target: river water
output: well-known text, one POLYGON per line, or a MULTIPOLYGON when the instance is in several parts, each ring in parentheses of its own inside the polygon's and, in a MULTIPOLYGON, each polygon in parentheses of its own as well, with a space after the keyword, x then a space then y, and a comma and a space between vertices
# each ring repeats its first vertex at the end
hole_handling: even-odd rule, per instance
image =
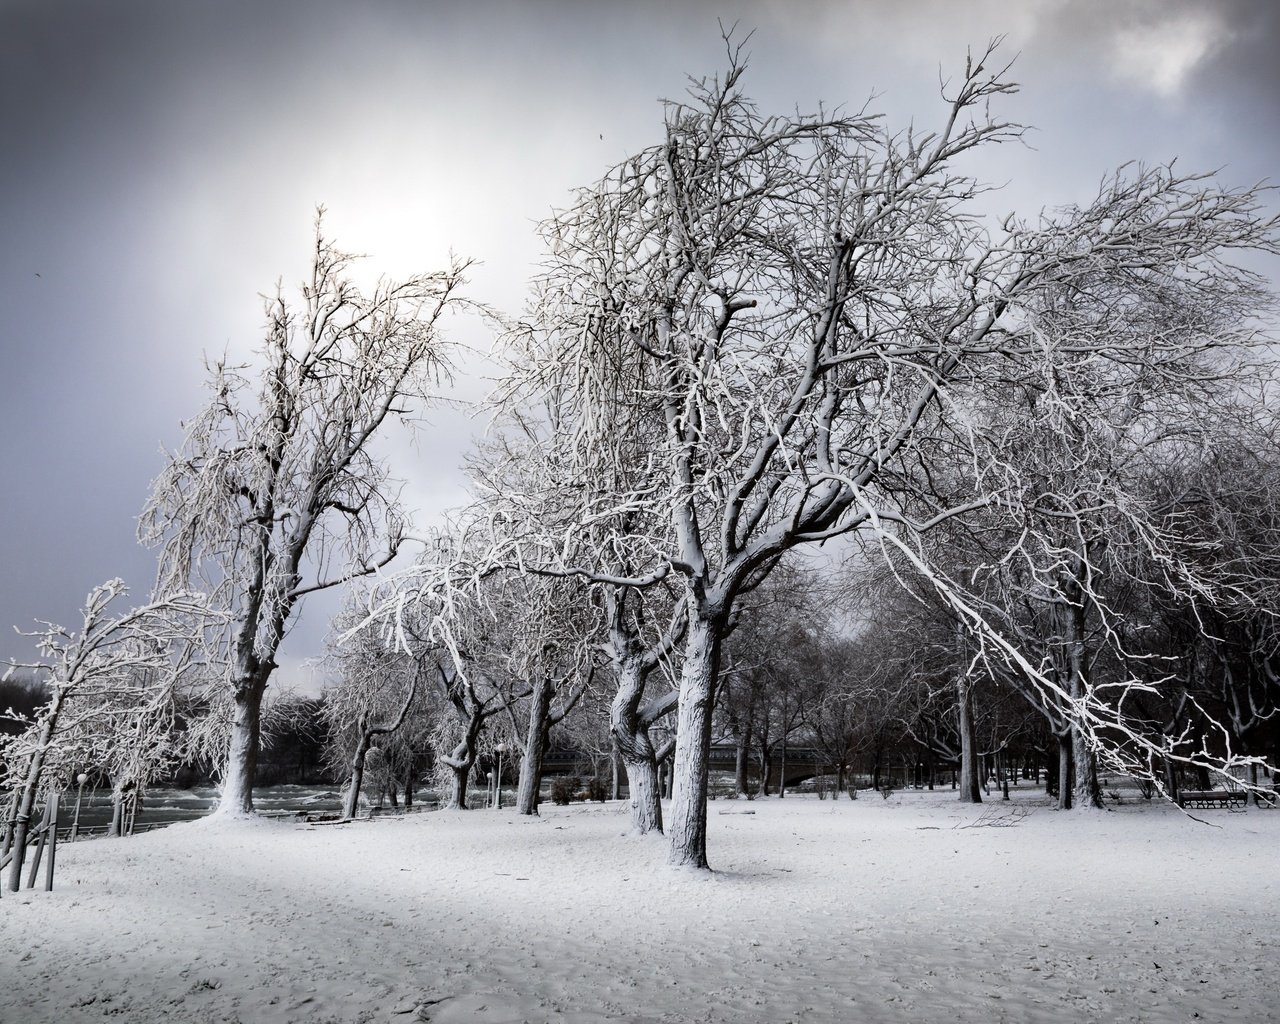
MULTIPOLYGON (((139 830, 203 817, 212 811, 218 800, 218 791, 212 787, 195 787, 190 789, 155 788, 147 790, 136 818, 135 829, 139 830)), ((340 811, 342 795, 336 787, 282 785, 255 788, 254 801, 256 810, 266 815, 284 815, 300 812, 336 814, 340 811)), ((112 811, 111 790, 85 790, 80 802, 79 825, 81 834, 102 834, 109 823, 112 811)), ((59 831, 72 827, 75 816, 76 794, 74 790, 64 794, 59 813, 59 831)))

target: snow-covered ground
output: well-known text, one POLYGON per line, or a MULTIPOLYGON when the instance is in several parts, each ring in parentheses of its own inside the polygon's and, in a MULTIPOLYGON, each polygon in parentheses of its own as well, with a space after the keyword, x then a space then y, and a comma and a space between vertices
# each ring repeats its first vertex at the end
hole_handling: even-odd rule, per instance
POLYGON ((1197 824, 1168 806, 1128 802, 1104 813, 1056 813, 1030 793, 1014 798, 1026 817, 964 828, 1011 806, 961 807, 944 791, 831 802, 810 797, 711 803, 708 874, 667 869, 663 839, 630 837, 621 804, 546 807, 540 819, 521 819, 506 810, 423 814, 338 826, 308 826, 282 822, 185 824, 126 840, 63 845, 54 890, 5 894, 0 904, 0 1021, 29 1024, 118 1018, 128 1022, 573 1022, 881 1022, 1280 1021, 1280 811, 1201 812, 1220 829, 1197 824))

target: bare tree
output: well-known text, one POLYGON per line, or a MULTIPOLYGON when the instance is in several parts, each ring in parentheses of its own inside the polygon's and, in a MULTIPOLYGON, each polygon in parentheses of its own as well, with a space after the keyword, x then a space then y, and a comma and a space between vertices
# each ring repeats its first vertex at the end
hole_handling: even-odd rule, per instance
POLYGON ((460 667, 459 663, 436 665, 437 682, 443 696, 453 710, 453 720, 441 717, 433 742, 437 752, 437 775, 447 776, 449 786, 448 795, 441 800, 442 809, 466 810, 469 779, 479 753, 481 735, 487 721, 505 711, 506 705, 498 688, 471 666, 469 672, 464 661, 460 667))
MULTIPOLYGON (((1146 659, 1125 626, 1136 591, 1158 590, 1194 604, 1212 603, 1241 589, 1219 561, 1199 559, 1149 483, 1209 444, 1217 429, 1211 409, 1231 408, 1256 375, 1257 319, 1272 303, 1258 279, 1224 262, 1224 249, 1251 244, 1274 248, 1274 226, 1250 221, 1252 210, 1238 196, 1213 197, 1196 178, 1179 180, 1158 168, 1104 184, 1103 196, 1113 216, 1132 215, 1148 195, 1161 197, 1148 212, 1167 231, 1191 214, 1180 249, 1168 250, 1166 238, 1130 239, 1135 253, 1161 254, 1169 262, 1153 264, 1104 252, 1070 265, 1023 306, 1019 332, 1031 356, 1008 388, 989 391, 989 426, 978 449, 988 471, 998 478, 999 513, 1010 539, 995 556, 974 564, 976 576, 1000 581, 1006 610, 1026 605, 1023 623, 1039 635, 1047 686, 1035 674, 1017 673, 1070 741, 1075 807, 1101 807, 1097 760, 1141 774, 1154 750, 1132 757, 1125 750, 1148 741, 1142 726, 1117 722, 1129 693, 1149 693, 1161 681, 1141 664, 1146 659), (1182 190, 1181 205, 1173 207, 1169 187, 1182 190)), ((1206 762, 1218 759, 1203 745, 1197 752, 1206 762)))
POLYGON ((559 284, 542 315, 556 324, 573 360, 596 345, 635 353, 640 371, 629 392, 657 409, 662 428, 648 490, 670 522, 670 541, 652 572, 675 571, 683 577, 689 623, 683 651, 670 860, 705 867, 707 762, 722 638, 740 592, 786 550, 856 528, 870 519, 860 502, 886 467, 908 452, 938 397, 938 382, 959 365, 966 346, 981 348, 996 319, 987 306, 992 279, 1007 263, 991 250, 980 261, 967 258, 977 239, 968 220, 951 212, 977 189, 947 169, 950 160, 971 148, 1017 134, 1006 123, 965 119, 1010 87, 976 62, 957 91, 942 132, 927 138, 885 136, 872 116, 765 118, 737 91, 743 63, 735 50, 727 76, 693 84, 691 102, 668 106, 666 141, 628 161, 547 226, 559 284))
POLYGON ((375 723, 371 721, 367 713, 360 716, 356 721, 357 743, 352 758, 349 784, 343 807, 343 819, 352 819, 356 814, 365 768, 366 759, 375 738, 397 732, 404 723, 413 704, 419 679, 416 671, 399 712, 394 720, 375 723))
POLYGON ((681 605, 671 609, 670 602, 662 602, 658 591, 647 594, 622 586, 610 585, 605 588, 608 620, 606 647, 612 666, 616 691, 610 705, 610 731, 627 776, 633 830, 639 835, 663 831, 658 765, 673 751, 673 741, 656 744, 650 730, 677 706, 678 691, 669 685, 650 689, 649 682, 655 678, 670 678, 673 652, 681 639, 686 622, 681 605), (668 628, 655 638, 645 612, 652 616, 655 603, 668 628))
MULTIPOLYGON (((688 625, 683 644, 670 857, 672 864, 705 867, 707 783, 712 711, 724 632, 743 588, 793 548, 860 529, 921 531, 960 510, 938 507, 911 521, 903 497, 923 489, 938 446, 968 439, 971 399, 997 380, 1041 370, 1046 378, 1073 350, 1036 344, 1022 328, 1047 308, 1051 297, 1085 278, 1110 282, 1118 299, 1141 278, 1189 280, 1204 290, 1231 280, 1248 292, 1249 277, 1224 259, 1232 248, 1274 247, 1274 225, 1259 215, 1256 196, 1162 169, 1125 171, 1107 180, 1093 203, 1026 224, 1008 218, 988 228, 972 205, 983 189, 954 168, 962 154, 1017 138, 1021 129, 990 114, 990 103, 1016 90, 987 51, 952 85, 937 131, 890 133, 870 114, 765 117, 741 94, 742 54, 732 47, 726 75, 692 83, 688 101, 668 104, 664 140, 621 164, 545 225, 550 263, 534 316, 541 378, 560 389, 571 367, 575 467, 583 477, 626 483, 581 526, 584 532, 623 510, 665 519, 669 529, 629 579, 639 586, 673 573, 682 580, 688 625), (617 441, 604 409, 646 407, 661 428, 644 436, 650 455, 615 475, 617 441), (625 375, 595 371, 622 365, 625 375)), ((1131 346, 1094 334, 1089 352, 1129 354, 1131 346)), ((996 486, 983 474, 979 503, 996 486)))
POLYGON ((591 590, 576 581, 537 573, 491 572, 479 584, 486 612, 500 625, 500 634, 493 636, 497 644, 485 659, 490 680, 503 680, 496 690, 505 703, 515 737, 524 732, 516 797, 517 814, 537 814, 544 762, 550 747, 550 732, 570 714, 594 679, 601 632, 591 590))
POLYGON ((386 467, 370 444, 389 419, 409 416, 415 404, 432 400, 434 387, 447 368, 447 348, 440 329, 445 312, 458 305, 466 263, 456 262, 446 270, 397 281, 380 280, 367 295, 348 276, 354 257, 335 248, 322 234, 318 223, 311 275, 296 306, 280 292, 267 303, 267 334, 258 372, 220 362, 209 368, 209 404, 187 425, 187 439, 156 482, 139 530, 146 541, 162 544, 159 589, 167 592, 203 581, 232 616, 225 685, 233 710, 225 747, 220 814, 251 814, 264 693, 276 664, 275 655, 305 596, 377 570, 396 555, 404 539, 404 517, 386 467))
MULTIPOLYGON (((518 579, 474 549, 473 539, 463 529, 441 532, 431 550, 385 592, 370 594, 370 621, 388 621, 395 630, 397 644, 416 658, 434 660, 434 679, 443 702, 432 737, 438 779, 448 790, 441 807, 465 811, 470 775, 482 750, 481 737, 493 719, 502 744, 514 744, 519 729, 514 710, 518 702, 533 696, 535 686, 525 670, 538 667, 539 655, 513 638, 508 614, 522 614, 511 602, 519 590, 518 579)), ((529 623, 536 634, 539 624, 529 623)))
POLYGON ((739 603, 731 637, 726 637, 725 656, 716 694, 717 724, 712 733, 734 741, 737 748, 735 763, 735 791, 746 794, 749 753, 753 742, 758 740, 760 769, 756 793, 768 796, 771 767, 780 760, 778 797, 785 796, 787 747, 794 736, 809 733, 809 718, 824 698, 824 687, 833 681, 828 674, 828 648, 840 642, 821 596, 826 582, 820 573, 784 563, 739 603))
POLYGON ((364 778, 367 758, 376 741, 384 743, 400 731, 412 712, 420 717, 425 711, 423 695, 430 681, 422 677, 434 671, 434 664, 427 666, 407 653, 398 651, 368 625, 331 644, 328 660, 337 672, 338 680, 325 688, 321 714, 328 730, 329 761, 349 772, 347 791, 343 805, 343 818, 355 817, 364 778))
POLYGON ((647 487, 645 467, 652 458, 651 439, 662 423, 645 404, 631 400, 632 374, 638 370, 631 352, 591 353, 580 363, 557 360, 553 342, 535 319, 506 332, 510 372, 491 400, 501 426, 481 456, 472 461, 472 474, 481 497, 471 512, 475 536, 487 550, 476 573, 514 570, 579 587, 581 601, 604 607, 603 637, 591 639, 608 655, 615 689, 608 711, 613 756, 626 772, 634 831, 640 835, 663 831, 658 765, 673 749, 666 741, 656 746, 649 730, 676 708, 676 693, 670 685, 652 690, 650 682, 673 674, 673 656, 687 625, 682 596, 665 584, 666 569, 655 573, 646 568, 667 524, 631 489, 647 487), (590 434, 584 437, 576 388, 584 376, 595 381, 590 434), (611 458, 584 467, 581 448, 599 443, 609 447, 611 458))
MULTIPOLYGON (((1248 402, 1237 401, 1208 428, 1204 446, 1179 463, 1162 465, 1160 473, 1151 475, 1149 491, 1163 513, 1162 528, 1173 534, 1179 553, 1197 566, 1197 572, 1224 584, 1207 597, 1161 591, 1153 593, 1143 607, 1148 630, 1127 639, 1128 646, 1145 653, 1148 660, 1171 664, 1180 685, 1174 701, 1166 701, 1161 711, 1170 736, 1178 735, 1177 720, 1191 716, 1227 722, 1234 743, 1250 753, 1269 754, 1272 766, 1280 764, 1280 558, 1280 437, 1276 415, 1265 391, 1248 402)), ((1249 764, 1250 780, 1256 785, 1259 764, 1249 764)))
POLYGON ((210 612, 200 595, 175 594, 112 617, 111 605, 128 590, 118 578, 93 589, 87 598, 78 632, 50 624, 38 635, 42 662, 29 666, 47 679, 49 698, 21 734, 7 738, 4 745, 4 786, 15 793, 14 816, 9 823, 14 853, 9 889, 17 891, 26 840, 39 791, 51 776, 60 788, 68 786, 75 773, 88 765, 142 785, 177 758, 172 728, 174 696, 177 680, 198 656, 210 612))

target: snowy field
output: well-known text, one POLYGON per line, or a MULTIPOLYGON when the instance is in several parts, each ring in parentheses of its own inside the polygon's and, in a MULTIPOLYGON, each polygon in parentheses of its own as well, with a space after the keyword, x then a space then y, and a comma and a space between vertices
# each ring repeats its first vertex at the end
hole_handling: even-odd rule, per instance
POLYGON ((1128 802, 1104 813, 1057 813, 1031 793, 1014 800, 1027 816, 966 828, 1011 806, 960 807, 947 790, 831 802, 810 797, 711 803, 709 847, 714 873, 676 872, 664 867, 665 842, 627 836, 625 808, 618 804, 546 807, 541 819, 520 819, 505 810, 422 814, 333 827, 271 822, 179 825, 123 841, 98 841, 60 847, 55 892, 23 891, 0 900, 0 1020, 6 1024, 117 1019, 128 1022, 575 1022, 883 1022, 1280 1021, 1280 811, 1201 812, 1216 828, 1195 823, 1168 806, 1128 802))

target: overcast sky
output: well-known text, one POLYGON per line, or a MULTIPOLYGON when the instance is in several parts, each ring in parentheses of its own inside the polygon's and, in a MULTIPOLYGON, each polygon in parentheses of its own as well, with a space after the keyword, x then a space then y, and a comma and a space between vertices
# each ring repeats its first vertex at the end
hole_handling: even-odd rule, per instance
MULTIPOLYGON (((982 159, 987 180, 1008 183, 996 203, 1021 212, 1087 197, 1105 171, 1129 159, 1219 170, 1229 184, 1280 176, 1280 5, 1265 0, 1207 3, 1136 0, 985 2, 569 2, 245 2, 0 0, 0 628, 0 658, 29 656, 29 644, 7 630, 43 617, 71 625, 89 587, 123 576, 141 602, 152 583, 154 556, 134 542, 136 519, 164 456, 181 441, 179 421, 200 407, 203 353, 250 356, 262 329, 261 293, 302 279, 316 203, 328 206, 327 227, 344 248, 370 254, 370 269, 395 274, 438 268, 451 250, 484 262, 473 275, 472 296, 517 312, 538 250, 532 225, 626 154, 661 138, 661 98, 681 95, 687 74, 709 74, 724 64, 717 20, 755 30, 745 88, 768 112, 872 102, 892 123, 929 125, 937 118, 939 77, 961 69, 966 51, 1000 34, 1022 91, 1004 103, 1003 116, 1036 127, 1028 147, 1006 146, 982 159)), ((457 465, 476 426, 459 412, 435 412, 417 448, 395 439, 396 467, 421 523, 465 498, 457 465)), ((333 602, 311 604, 283 652, 284 675, 309 684, 300 661, 318 652, 333 602)), ((459 339, 480 349, 488 342, 477 325, 460 324, 459 339)), ((478 395, 484 382, 463 377, 460 394, 478 395)))

